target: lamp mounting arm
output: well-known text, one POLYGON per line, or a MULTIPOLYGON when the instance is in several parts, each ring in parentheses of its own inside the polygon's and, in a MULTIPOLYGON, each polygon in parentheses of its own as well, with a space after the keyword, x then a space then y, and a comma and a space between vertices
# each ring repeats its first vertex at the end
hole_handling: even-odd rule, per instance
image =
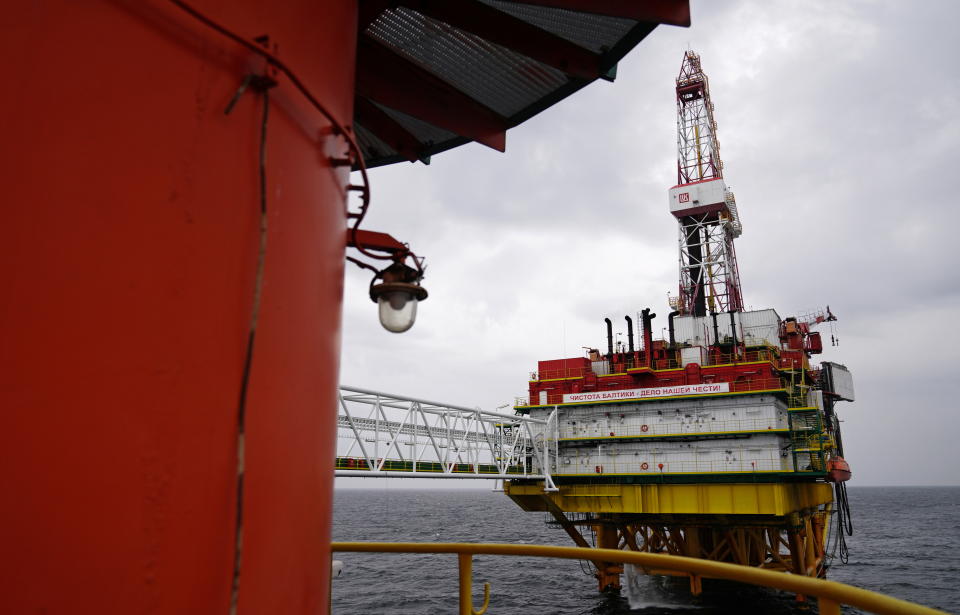
MULTIPOLYGON (((347 247, 355 248, 368 257, 383 260, 391 260, 395 263, 402 264, 409 258, 421 278, 424 272, 423 259, 415 255, 409 248, 408 244, 403 243, 386 233, 351 228, 347 230, 347 247)), ((353 263, 364 268, 371 269, 372 267, 354 258, 346 257, 353 263)))

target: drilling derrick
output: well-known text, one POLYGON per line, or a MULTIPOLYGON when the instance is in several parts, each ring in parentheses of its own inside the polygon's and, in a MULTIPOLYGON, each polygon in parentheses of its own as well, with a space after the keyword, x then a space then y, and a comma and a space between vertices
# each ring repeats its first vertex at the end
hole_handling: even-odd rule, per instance
POLYGON ((741 228, 733 193, 725 186, 708 79, 701 69, 699 54, 687 50, 676 85, 677 123, 678 136, 677 185, 669 190, 670 210, 679 222, 680 280, 679 295, 672 307, 684 315, 704 316, 709 312, 738 312, 742 310, 742 298, 733 240, 741 234, 741 228))

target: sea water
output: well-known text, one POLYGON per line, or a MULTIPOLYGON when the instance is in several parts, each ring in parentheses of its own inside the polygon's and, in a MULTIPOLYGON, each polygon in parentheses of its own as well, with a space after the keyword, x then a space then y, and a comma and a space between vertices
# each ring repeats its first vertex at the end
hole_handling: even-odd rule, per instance
MULTIPOLYGON (((850 552, 848 565, 836 561, 828 573, 828 578, 960 614, 960 487, 850 487, 848 491, 855 530, 854 536, 847 539, 850 552)), ((705 580, 701 597, 690 597, 687 579, 636 576, 621 594, 600 594, 588 565, 576 561, 504 556, 478 556, 474 558, 474 603, 481 606, 483 581, 492 583, 489 615, 522 614, 658 615, 676 613, 707 615, 735 613, 806 614, 816 611, 783 592, 728 582, 705 580), (636 608, 631 611, 628 591, 636 608)), ((484 490, 407 490, 369 478, 369 489, 337 490, 335 499, 333 539, 341 541, 493 542, 572 545, 564 531, 548 524, 544 513, 525 513, 503 494, 484 490)), ((345 564, 342 576, 333 581, 333 604, 336 615, 390 614, 394 615, 455 614, 458 602, 457 555, 340 553, 335 556, 345 564)), ((844 613, 858 613, 855 609, 845 608, 844 613)))

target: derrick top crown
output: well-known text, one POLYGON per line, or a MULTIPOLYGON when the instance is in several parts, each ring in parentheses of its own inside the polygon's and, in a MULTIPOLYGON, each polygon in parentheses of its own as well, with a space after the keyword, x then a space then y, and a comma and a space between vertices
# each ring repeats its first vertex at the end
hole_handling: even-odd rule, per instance
POLYGON ((716 123, 713 116, 714 106, 711 100, 708 79, 701 66, 699 55, 692 51, 686 51, 684 57, 680 72, 676 80, 676 88, 678 139, 678 185, 719 178, 723 178, 723 166, 719 152, 719 145, 716 135, 716 123))

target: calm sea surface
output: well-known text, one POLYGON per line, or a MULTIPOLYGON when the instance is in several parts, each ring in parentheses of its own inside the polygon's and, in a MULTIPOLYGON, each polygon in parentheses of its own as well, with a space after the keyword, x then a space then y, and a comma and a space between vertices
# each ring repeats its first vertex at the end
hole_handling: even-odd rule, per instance
MULTIPOLYGON (((849 539, 849 564, 836 563, 828 573, 828 578, 960 614, 960 487, 944 488, 848 488, 856 533, 849 539)), ((737 613, 803 614, 816 611, 796 604, 792 596, 769 590, 716 581, 704 580, 704 595, 691 599, 685 580, 644 578, 642 607, 632 610, 624 597, 598 594, 594 580, 576 561, 479 555, 474 561, 474 586, 481 593, 484 580, 492 584, 489 615, 587 614, 606 615, 633 613, 652 615, 675 613, 706 615, 737 613)), ((380 487, 370 479, 371 490, 341 490, 336 492, 333 540, 532 543, 566 545, 573 544, 562 530, 546 526, 544 513, 525 513, 502 494, 484 490, 408 490, 380 487)), ((457 612, 457 571, 455 555, 358 554, 343 553, 336 556, 345 562, 345 575, 333 582, 334 612, 338 615, 382 614, 413 615, 457 612)), ((479 607, 482 594, 474 599, 479 607)))

